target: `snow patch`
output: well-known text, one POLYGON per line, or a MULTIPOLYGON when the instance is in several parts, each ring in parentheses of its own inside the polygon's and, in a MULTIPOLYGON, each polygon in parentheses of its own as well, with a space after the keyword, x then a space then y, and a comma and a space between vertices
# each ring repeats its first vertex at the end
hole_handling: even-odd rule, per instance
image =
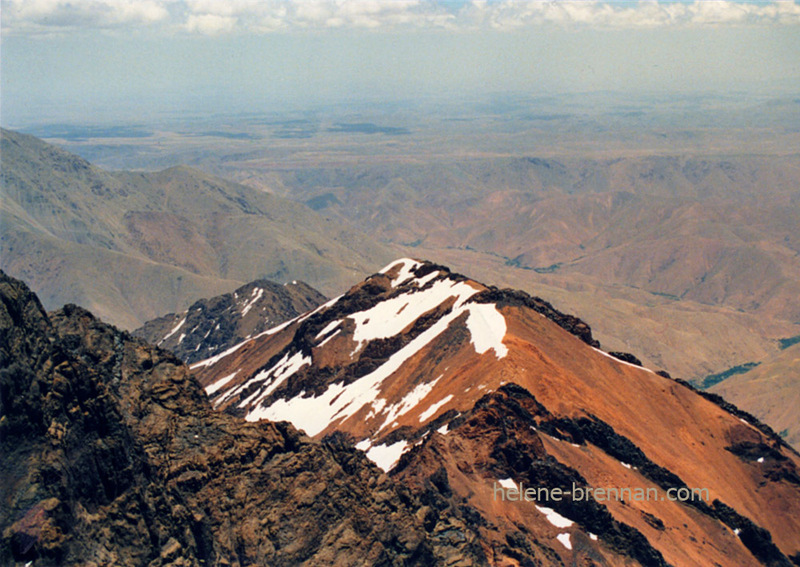
POLYGON ((598 540, 598 536, 596 534, 590 533, 588 535, 591 540, 596 541, 598 540))
POLYGON ((467 325, 471 335, 471 341, 477 353, 481 354, 491 349, 495 351, 497 358, 501 359, 507 355, 508 349, 502 342, 507 330, 505 319, 494 304, 469 304, 467 307, 469 314, 467 325))
POLYGON ((263 296, 264 290, 261 288, 254 288, 252 293, 251 298, 242 310, 241 316, 244 317, 251 309, 256 302, 263 296))
POLYGON ((299 320, 300 320, 300 317, 296 317, 270 329, 266 330, 251 338, 248 338, 224 351, 207 359, 192 364, 189 368, 194 369, 211 366, 239 349, 246 344, 263 336, 266 336, 274 334, 284 329, 299 320))
POLYGON ((213 383, 208 385, 205 389, 207 395, 212 395, 218 391, 233 379, 240 370, 238 368, 235 372, 218 380, 213 383))
POLYGON ((322 347, 341 332, 341 329, 337 329, 336 331, 329 336, 316 346, 317 348, 321 348, 322 347))
POLYGON ((545 515, 547 520, 554 526, 558 528, 566 528, 572 526, 574 522, 562 516, 552 509, 547 507, 541 507, 537 505, 536 507, 539 511, 545 515))
POLYGON ((185 316, 174 328, 157 343, 157 345, 160 345, 170 337, 176 333, 185 323, 187 318, 185 316))
POLYGON ((557 536, 556 539, 564 545, 568 550, 572 550, 572 546, 569 533, 562 533, 557 536))
POLYGON ((516 489, 517 487, 516 483, 510 478, 505 478, 507 479, 502 479, 498 480, 498 484, 504 488, 509 489, 516 489))
POLYGON ((315 339, 319 339, 332 331, 341 324, 342 320, 335 320, 327 325, 316 335, 315 339))
POLYGON ((236 351, 249 342, 252 339, 249 339, 237 344, 222 352, 207 359, 192 364, 189 368, 192 369, 207 367, 217 363, 222 359, 236 351))
POLYGON ((371 446, 371 442, 369 439, 365 439, 355 445, 355 448, 360 450, 363 451, 368 451, 371 446))
POLYGON ((416 282, 419 288, 423 287, 429 282, 433 280, 441 274, 439 270, 428 274, 420 278, 417 278, 416 282))
POLYGON ((449 431, 449 424, 445 424, 437 429, 436 431, 442 435, 446 435, 449 431))
POLYGON ((624 462, 621 462, 621 465, 626 468, 631 469, 631 465, 624 462))
POLYGON ((392 423, 399 417, 403 415, 416 406, 428 395, 442 376, 441 375, 430 382, 418 385, 399 402, 390 406, 386 410, 387 416, 383 424, 379 427, 378 431, 380 431, 392 423))
POLYGON ((464 282, 455 282, 448 280, 441 280, 426 290, 406 293, 381 302, 369 309, 348 315, 356 324, 352 339, 359 345, 356 351, 366 342, 374 340, 393 337, 415 322, 419 317, 439 306, 452 296, 456 298, 452 313, 457 311, 467 299, 479 291, 464 282))
POLYGON ((413 273, 411 272, 423 264, 421 263, 409 258, 403 258, 396 261, 383 268, 379 273, 385 274, 401 264, 399 274, 393 278, 391 284, 393 288, 397 287, 408 280, 413 278, 413 273))
MULTIPOLYGON (((243 387, 247 387, 247 385, 267 378, 271 378, 270 382, 264 390, 255 398, 255 402, 265 399, 268 396, 290 376, 294 374, 303 367, 312 363, 312 358, 303 356, 302 352, 297 352, 291 357, 287 354, 271 369, 262 371, 248 381, 243 387)), ((245 407, 249 399, 240 403, 238 407, 245 407)))
POLYGON ((763 463, 764 461, 764 457, 760 457, 757 461, 759 463, 763 463))
POLYGON ((246 415, 246 420, 253 421, 264 419, 289 421, 297 428, 305 430, 308 435, 314 436, 322 431, 335 420, 351 417, 363 407, 374 402, 373 412, 377 414, 385 400, 378 400, 382 382, 394 373, 409 359, 415 355, 446 329, 459 314, 452 312, 439 320, 392 356, 382 365, 369 374, 346 386, 339 384, 332 384, 318 397, 305 398, 299 395, 289 400, 281 399, 274 402, 271 406, 254 408, 246 415))
POLYGON ((656 374, 653 371, 647 368, 630 363, 619 359, 605 352, 600 349, 593 347, 589 347, 606 357, 611 359, 618 363, 632 367, 637 369, 646 371, 652 374, 656 374))
POLYGON ((337 302, 342 296, 343 295, 339 295, 324 303, 317 308, 311 314, 319 312, 331 306, 337 302))
POLYGON ((378 445, 369 449, 366 453, 367 457, 385 472, 388 472, 398 461, 407 448, 408 444, 406 440, 401 440, 391 445, 378 445))
POLYGON ((451 400, 454 396, 450 394, 438 402, 433 404, 425 411, 420 415, 419 422, 421 423, 425 421, 434 415, 438 409, 439 409, 451 400))

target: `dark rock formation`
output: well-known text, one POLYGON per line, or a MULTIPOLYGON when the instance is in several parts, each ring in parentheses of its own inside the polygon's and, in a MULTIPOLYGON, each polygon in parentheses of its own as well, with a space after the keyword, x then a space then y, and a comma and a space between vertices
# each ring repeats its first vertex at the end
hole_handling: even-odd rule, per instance
POLYGON ((608 352, 608 354, 622 361, 642 367, 643 365, 640 359, 639 359, 634 355, 630 353, 624 352, 614 351, 608 352))

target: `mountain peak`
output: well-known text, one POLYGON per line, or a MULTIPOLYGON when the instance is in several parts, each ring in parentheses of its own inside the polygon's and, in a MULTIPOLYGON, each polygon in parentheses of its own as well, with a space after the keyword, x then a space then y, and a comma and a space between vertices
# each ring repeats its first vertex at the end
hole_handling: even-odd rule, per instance
POLYGON ((48 565, 321 565, 486 564, 481 548, 463 543, 474 535, 463 525, 457 541, 447 541, 429 534, 437 524, 448 526, 449 517, 431 512, 403 487, 382 473, 349 444, 311 441, 286 423, 250 423, 213 411, 199 386, 176 357, 99 321, 86 310, 70 306, 48 316, 30 289, 0 272, 0 492, 0 563, 48 565))
MULTIPOLYGON (((509 352, 503 341, 507 329, 505 319, 492 301, 492 289, 432 263, 405 258, 393 262, 343 295, 277 329, 272 329, 230 348, 228 353, 194 364, 199 376, 217 376, 227 367, 233 371, 206 387, 218 407, 245 413, 247 419, 287 419, 291 415, 305 415, 302 426, 311 435, 333 431, 333 423, 349 419, 369 421, 375 433, 392 429, 398 408, 394 408, 389 377, 398 371, 410 360, 416 360, 433 348, 464 349, 464 356, 482 356, 488 354, 495 360, 502 360, 509 352), (313 363, 321 372, 308 373, 313 363), (342 392, 349 384, 357 384, 357 388, 342 392)), ((420 376, 416 383, 415 397, 429 392, 439 379, 433 376, 427 381, 420 376)), ((421 420, 421 408, 411 414, 421 420)), ((412 404, 412 399, 406 399, 401 406, 412 404)))
POLYGON ((166 315, 150 321, 132 333, 160 347, 170 350, 187 363, 197 362, 224 351, 238 343, 284 322, 320 305, 326 298, 306 283, 295 281, 280 284, 264 279, 259 279, 238 288, 232 292, 209 299, 198 300, 184 311, 166 315))
POLYGON ((435 263, 402 257, 359 283, 344 294, 277 327, 262 332, 192 366, 217 408, 244 416, 248 419, 288 420, 314 437, 342 429, 355 435, 358 441, 377 447, 394 438, 394 431, 424 426, 448 411, 463 411, 484 394, 510 381, 519 371, 518 352, 511 353, 506 340, 509 329, 508 318, 543 319, 590 346, 599 348, 587 324, 573 316, 562 313, 545 301, 516 290, 504 290, 482 284, 435 263))

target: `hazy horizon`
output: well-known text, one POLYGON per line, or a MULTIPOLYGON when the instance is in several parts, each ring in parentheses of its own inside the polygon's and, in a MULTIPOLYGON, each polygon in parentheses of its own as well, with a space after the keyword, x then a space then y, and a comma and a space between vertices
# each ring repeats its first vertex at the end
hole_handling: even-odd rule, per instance
POLYGON ((794 97, 800 91, 800 6, 795 2, 544 2, 503 0, 495 2, 368 1, 220 2, 204 0, 87 0, 80 2, 2 0, 2 125, 10 128, 46 123, 160 122, 172 116, 296 111, 330 105, 397 103, 414 105, 490 99, 501 92, 529 98, 581 93, 611 93, 620 98, 701 94, 740 100, 794 97))

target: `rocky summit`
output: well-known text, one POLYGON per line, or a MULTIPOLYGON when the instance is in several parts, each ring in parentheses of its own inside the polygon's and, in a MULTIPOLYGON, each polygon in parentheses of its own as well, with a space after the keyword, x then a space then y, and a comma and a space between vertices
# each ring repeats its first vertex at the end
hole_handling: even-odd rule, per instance
POLYGON ((169 314, 150 321, 134 331, 133 335, 172 352, 185 362, 191 363, 205 359, 234 345, 256 334, 263 332, 318 306, 327 298, 304 282, 293 281, 282 285, 266 280, 256 280, 229 293, 209 299, 198 300, 183 312, 169 314))
POLYGON ((27 286, 0 273, 0 517, 0 563, 7 565, 352 565, 487 564, 487 557, 470 528, 456 517, 424 505, 408 488, 388 477, 357 450, 335 434, 321 442, 308 439, 288 423, 250 422, 213 410, 200 386, 175 356, 105 324, 80 307, 68 306, 48 316, 27 286))
POLYGON ((467 525, 491 565, 800 565, 800 456, 770 429, 746 413, 663 372, 644 368, 635 355, 604 352, 585 323, 526 293, 487 286, 435 264, 405 258, 392 263, 346 293, 294 319, 256 335, 190 367, 218 411, 255 423, 288 421, 314 438, 344 435, 425 504, 432 521, 445 513, 455 525, 467 525))

